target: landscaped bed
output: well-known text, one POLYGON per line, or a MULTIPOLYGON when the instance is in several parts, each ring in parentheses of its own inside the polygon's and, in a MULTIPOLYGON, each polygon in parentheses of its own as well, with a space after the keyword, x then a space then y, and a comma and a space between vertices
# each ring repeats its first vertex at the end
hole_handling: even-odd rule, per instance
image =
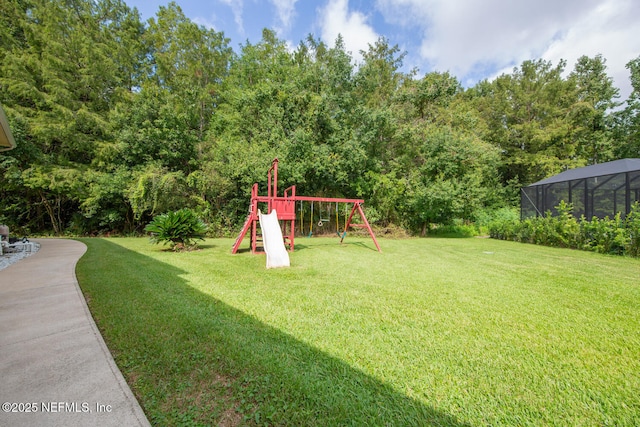
POLYGON ((381 240, 382 253, 378 253, 369 239, 349 238, 340 246, 335 238, 298 239, 289 269, 266 270, 264 255, 230 254, 233 239, 211 239, 203 243, 200 251, 173 253, 142 238, 82 239, 90 247, 79 263, 77 275, 92 312, 117 363, 151 421, 155 425, 430 425, 640 425, 640 260, 478 238, 381 240))

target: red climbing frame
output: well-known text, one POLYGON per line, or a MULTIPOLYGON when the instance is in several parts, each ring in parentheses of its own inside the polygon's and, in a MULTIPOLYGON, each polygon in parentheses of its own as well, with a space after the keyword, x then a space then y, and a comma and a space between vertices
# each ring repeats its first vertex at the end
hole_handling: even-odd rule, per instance
MULTIPOLYGON (((285 189, 282 196, 278 196, 277 186, 278 174, 278 158, 273 161, 268 173, 268 196, 258 196, 258 183, 254 184, 252 188, 250 205, 248 214, 242 229, 235 242, 232 249, 233 254, 237 253, 239 247, 247 233, 251 230, 251 252, 256 254, 258 247, 257 225, 258 219, 258 203, 266 203, 268 207, 268 215, 273 209, 277 211, 278 220, 282 221, 284 243, 290 251, 294 250, 295 216, 295 207, 297 201, 322 202, 353 203, 353 207, 347 221, 345 229, 352 227, 358 227, 367 229, 378 251, 381 252, 380 247, 362 208, 364 200, 360 199, 332 198, 297 196, 295 185, 285 189), (358 213, 362 220, 361 224, 353 224, 352 220, 355 213, 358 213)), ((344 233, 340 240, 342 244, 344 233)))

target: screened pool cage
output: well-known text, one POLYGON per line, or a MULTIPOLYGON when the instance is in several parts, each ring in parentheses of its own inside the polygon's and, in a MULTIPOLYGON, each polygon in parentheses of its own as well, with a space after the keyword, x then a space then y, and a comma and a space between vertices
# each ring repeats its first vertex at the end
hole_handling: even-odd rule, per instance
POLYGON ((623 218, 629 213, 634 202, 640 200, 640 159, 624 159, 615 161, 569 170, 530 185, 521 189, 521 219, 538 216, 544 216, 548 210, 553 216, 558 213, 556 208, 562 200, 573 205, 573 214, 577 219, 583 215, 589 220, 594 217, 603 218, 607 216, 613 218, 619 211, 623 218))

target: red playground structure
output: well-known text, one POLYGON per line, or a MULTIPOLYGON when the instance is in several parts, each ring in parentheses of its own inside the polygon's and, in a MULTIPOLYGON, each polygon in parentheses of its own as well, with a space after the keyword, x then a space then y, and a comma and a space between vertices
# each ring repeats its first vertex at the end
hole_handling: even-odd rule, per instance
POLYGON ((233 255, 237 252, 246 234, 251 230, 251 249, 252 253, 258 252, 258 245, 259 237, 257 233, 258 211, 258 203, 267 204, 267 214, 270 214, 274 209, 277 213, 277 217, 281 224, 284 243, 291 253, 294 249, 294 241, 296 214, 295 210, 297 202, 343 203, 354 204, 351 213, 345 223, 344 231, 341 235, 340 243, 342 243, 349 227, 358 227, 367 229, 378 251, 382 252, 362 207, 364 199, 333 198, 297 196, 295 185, 285 189, 282 196, 278 196, 277 182, 278 178, 278 159, 275 157, 268 172, 268 192, 266 196, 258 196, 258 183, 253 184, 251 195, 251 201, 248 215, 242 229, 235 242, 232 249, 233 255), (351 223, 356 211, 360 217, 363 223, 351 223))

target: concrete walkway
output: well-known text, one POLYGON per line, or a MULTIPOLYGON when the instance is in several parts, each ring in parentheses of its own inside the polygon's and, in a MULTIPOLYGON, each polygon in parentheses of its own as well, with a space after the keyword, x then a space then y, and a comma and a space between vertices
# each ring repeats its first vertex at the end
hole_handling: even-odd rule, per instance
POLYGON ((61 239, 33 239, 42 245, 38 252, 0 271, 0 405, 0 426, 115 426, 122 427, 150 425, 142 410, 115 363, 92 318, 77 282, 74 266, 86 250, 86 245, 77 241, 61 239))

